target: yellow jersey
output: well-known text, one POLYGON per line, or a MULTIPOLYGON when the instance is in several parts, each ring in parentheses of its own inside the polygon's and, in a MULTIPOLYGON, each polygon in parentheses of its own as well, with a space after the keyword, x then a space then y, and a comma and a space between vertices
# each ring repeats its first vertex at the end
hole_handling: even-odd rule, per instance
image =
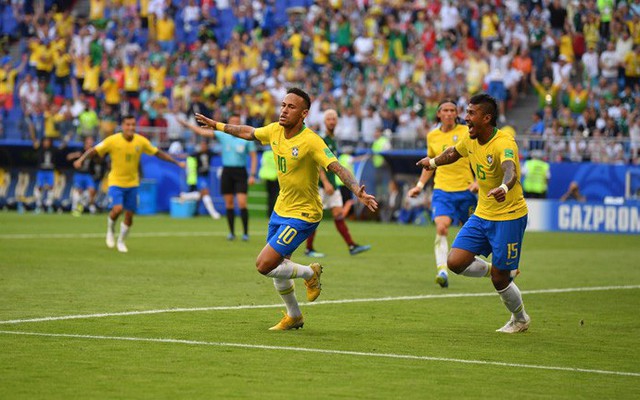
POLYGON ((0 68, 0 95, 11 94, 14 92, 15 84, 15 80, 18 73, 17 69, 13 69, 7 70, 3 68, 0 68))
POLYGON ((514 220, 525 216, 528 212, 520 180, 521 176, 520 165, 518 157, 518 147, 513 136, 494 127, 494 133, 488 142, 483 145, 467 136, 456 144, 455 148, 462 157, 468 157, 476 176, 479 187, 478 204, 474 214, 483 219, 497 221, 514 220), (492 197, 486 197, 489 191, 500 186, 503 180, 502 163, 508 160, 515 162, 517 179, 515 184, 508 192, 504 202, 499 203, 492 197))
POLYGON ((140 78, 140 72, 137 66, 124 66, 124 87, 125 91, 135 92, 139 90, 140 78))
POLYGON ((126 188, 139 186, 139 166, 141 155, 146 154, 153 155, 157 154, 158 149, 149 142, 151 141, 140 135, 134 134, 132 141, 126 140, 121 132, 108 137, 98 144, 95 148, 99 156, 103 157, 108 153, 111 158, 111 169, 108 176, 108 185, 126 188))
POLYGON ((339 161, 327 146, 320 136, 304 125, 300 132, 291 138, 287 139, 284 134, 284 128, 276 122, 255 130, 255 137, 263 144, 269 144, 274 154, 280 188, 279 196, 274 208, 275 212, 282 217, 289 218, 295 218, 314 223, 322 220, 323 208, 318 189, 319 172, 318 165, 325 169, 333 162, 339 161))
POLYGON ((159 94, 163 94, 165 90, 165 80, 167 69, 165 66, 156 67, 152 66, 148 69, 149 81, 151 81, 151 86, 154 93, 159 94))
MULTIPOLYGON (((474 180, 473 174, 469 165, 469 159, 462 158, 451 164, 438 167, 435 173, 434 184, 434 188, 449 192, 466 191, 468 187, 474 180)), ((469 136, 468 127, 464 125, 457 124, 451 131, 443 132, 438 127, 427 134, 427 155, 432 158, 436 157, 449 147, 454 146, 464 138, 469 136)))
POLYGON ((99 87, 100 69, 100 65, 91 66, 88 58, 86 62, 84 74, 84 79, 82 89, 88 92, 95 93, 99 87))

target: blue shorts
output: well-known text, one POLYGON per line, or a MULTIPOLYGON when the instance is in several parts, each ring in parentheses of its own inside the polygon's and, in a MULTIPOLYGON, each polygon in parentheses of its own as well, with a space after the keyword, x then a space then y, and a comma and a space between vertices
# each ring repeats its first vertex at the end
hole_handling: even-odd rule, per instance
POLYGON ((135 212, 137 211, 138 195, 138 187, 133 187, 125 188, 114 186, 110 186, 108 189, 108 193, 110 208, 118 205, 122 205, 124 210, 135 212))
POLYGON ((440 189, 434 189, 432 200, 432 218, 435 218, 439 216, 449 216, 454 224, 465 223, 474 212, 477 202, 477 196, 468 190, 453 192, 447 192, 440 189))
POLYGON ((292 255, 299 245, 306 240, 311 233, 318 227, 319 222, 313 223, 294 218, 285 218, 280 216, 274 211, 271 215, 268 227, 267 242, 270 246, 274 248, 278 253, 284 257, 292 255))
POLYGON ((90 189, 88 188, 95 189, 96 187, 95 182, 93 178, 90 174, 86 173, 75 173, 73 179, 73 187, 78 189, 85 190, 90 189))
POLYGON ((198 176, 197 179, 197 188, 198 190, 209 189, 209 178, 204 176, 198 176))
POLYGON ((505 101, 507 98, 507 91, 505 85, 503 81, 491 81, 488 86, 488 90, 487 91, 489 95, 493 97, 497 101, 505 101))
POLYGON ((37 172, 36 177, 36 187, 42 187, 47 186, 51 188, 53 188, 54 184, 54 171, 52 170, 42 170, 37 172))
POLYGON ((462 228, 453 242, 452 247, 466 250, 476 254, 480 254, 486 257, 493 252, 492 265, 501 270, 517 270, 521 252, 521 247, 528 217, 527 215, 514 220, 500 221, 491 221, 472 215, 462 228))

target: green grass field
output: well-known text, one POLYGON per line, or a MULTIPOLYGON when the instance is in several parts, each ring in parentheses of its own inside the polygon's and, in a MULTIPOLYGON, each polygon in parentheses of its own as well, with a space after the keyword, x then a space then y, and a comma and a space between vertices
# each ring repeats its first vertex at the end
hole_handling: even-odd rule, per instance
MULTIPOLYGON (((532 323, 529 332, 512 336, 494 332, 510 317, 488 280, 452 276, 448 290, 434 284, 433 227, 349 223, 355 240, 373 245, 372 251, 351 257, 330 220, 321 224, 316 240, 317 249, 325 252, 322 296, 312 305, 302 305, 306 325, 301 330, 285 332, 266 331, 281 318, 282 305, 270 279, 258 275, 253 263, 264 242, 266 219, 252 218, 250 242, 226 242, 226 223, 203 217, 184 220, 172 219, 167 216, 137 217, 128 242, 129 254, 121 254, 103 245, 106 216, 32 215, 0 213, 0 399, 137 398, 307 398, 311 399, 506 398, 639 398, 640 392, 640 241, 638 236, 526 233, 518 280, 532 323)), ((309 264, 299 249, 293 260, 309 264)), ((304 286, 297 280, 298 297, 304 300, 304 286)))

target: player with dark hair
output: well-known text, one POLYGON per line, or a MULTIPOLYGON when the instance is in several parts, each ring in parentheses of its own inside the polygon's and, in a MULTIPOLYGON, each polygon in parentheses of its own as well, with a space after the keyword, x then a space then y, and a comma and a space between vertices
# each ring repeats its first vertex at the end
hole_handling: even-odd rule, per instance
POLYGON ((494 287, 499 294, 501 299, 511 314, 510 320, 497 331, 507 333, 524 332, 529 328, 530 318, 525 311, 521 293, 513 280, 517 275, 524 234, 527 223, 528 211, 520 181, 520 167, 518 157, 518 147, 512 135, 503 132, 496 127, 498 109, 495 99, 486 94, 477 94, 470 99, 465 120, 469 128, 469 137, 448 148, 436 158, 426 157, 416 164, 428 170, 433 170, 443 165, 451 164, 463 157, 468 157, 479 185, 479 198, 477 207, 474 213, 464 225, 454 241, 447 262, 448 268, 457 274, 473 277, 481 277, 490 276, 494 287), (475 256, 479 254, 486 256, 492 254, 492 264, 475 256))
MULTIPOLYGON (((436 236, 434 246, 437 272, 435 280, 441 287, 448 287, 447 257, 449 252, 448 243, 448 230, 452 223, 465 223, 473 212, 477 202, 476 192, 477 188, 468 160, 465 158, 438 169, 437 173, 433 170, 423 169, 416 185, 406 193, 410 197, 417 197, 425 185, 435 173, 432 203, 432 216, 436 226, 436 236)), ((437 112, 437 118, 440 123, 439 127, 427 133, 427 155, 432 158, 436 157, 448 148, 457 144, 469 135, 467 126, 458 123, 458 115, 457 106, 454 100, 447 99, 440 102, 437 112)))
POLYGON ((260 128, 243 125, 224 124, 196 113, 196 120, 204 126, 247 140, 256 140, 269 145, 273 151, 277 169, 280 191, 274 210, 270 218, 266 244, 256 259, 256 267, 259 273, 274 279, 274 284, 286 306, 287 312, 279 323, 269 330, 286 330, 302 328, 304 320, 294 293, 294 278, 304 279, 307 290, 307 300, 312 302, 320 295, 322 266, 316 262, 308 266, 295 263, 289 259, 294 251, 318 226, 322 217, 322 203, 318 192, 319 166, 338 175, 363 203, 373 211, 378 207, 374 196, 367 194, 364 186, 359 186, 352 174, 342 166, 320 137, 305 125, 304 120, 308 114, 311 102, 308 94, 296 87, 288 90, 281 103, 279 121, 260 128))
POLYGON ((133 222, 133 217, 137 209, 137 198, 140 179, 139 174, 139 165, 142 154, 154 155, 162 160, 174 163, 182 168, 185 166, 184 162, 179 162, 163 151, 153 146, 147 138, 135 133, 136 121, 135 117, 130 114, 122 118, 121 124, 122 132, 111 135, 95 146, 85 151, 73 164, 76 169, 80 169, 86 159, 98 155, 102 157, 109 153, 111 160, 111 169, 108 176, 108 195, 110 200, 111 210, 108 217, 108 226, 106 238, 106 243, 109 248, 116 247, 115 232, 115 223, 124 210, 124 220, 121 224, 117 244, 118 251, 126 253, 128 250, 125 241, 133 222))

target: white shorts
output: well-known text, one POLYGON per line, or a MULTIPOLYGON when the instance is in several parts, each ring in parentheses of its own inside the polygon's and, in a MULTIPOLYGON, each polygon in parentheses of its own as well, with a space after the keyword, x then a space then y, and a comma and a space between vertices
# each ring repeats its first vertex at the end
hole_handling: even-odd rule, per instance
POLYGON ((341 192, 337 186, 332 195, 326 195, 324 188, 319 188, 319 193, 322 200, 323 209, 331 209, 337 207, 343 207, 343 202, 341 192))

